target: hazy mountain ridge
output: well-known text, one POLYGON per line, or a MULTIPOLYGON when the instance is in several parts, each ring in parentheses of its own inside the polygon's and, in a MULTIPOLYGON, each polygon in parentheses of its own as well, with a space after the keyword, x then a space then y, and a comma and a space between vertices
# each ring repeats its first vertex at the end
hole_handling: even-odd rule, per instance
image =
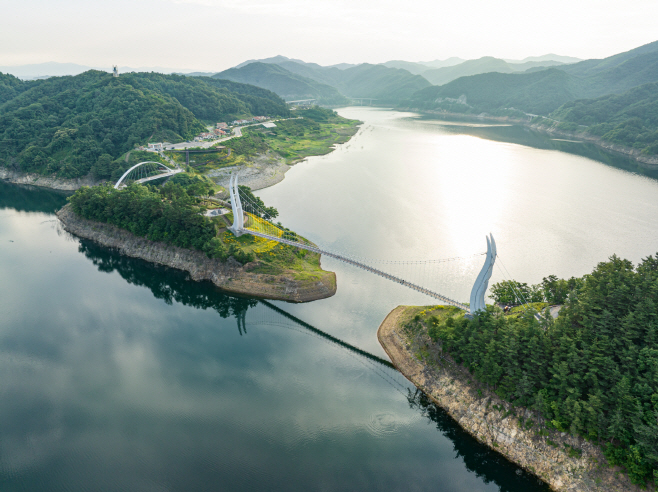
POLYGON ((521 72, 531 68, 544 67, 564 64, 561 62, 549 60, 545 61, 528 61, 520 63, 510 63, 504 60, 492 57, 483 57, 476 60, 469 60, 457 65, 424 71, 422 75, 434 85, 444 85, 460 77, 474 75, 491 72, 508 73, 521 72))
MULTIPOLYGON (((271 59, 277 60, 277 64, 264 64, 257 62, 245 65, 237 69, 230 69, 215 75, 216 78, 232 78, 237 77, 237 72, 243 74, 241 80, 248 83, 264 87, 269 84, 268 88, 289 99, 285 93, 291 90, 285 83, 275 89, 272 85, 272 80, 262 77, 260 72, 267 70, 261 67, 252 68, 253 72, 247 72, 248 67, 253 67, 260 63, 263 65, 276 66, 288 72, 288 79, 292 73, 299 77, 303 77, 307 83, 309 79, 321 84, 334 88, 343 96, 355 98, 373 98, 384 104, 396 104, 401 100, 409 97, 418 90, 431 85, 428 81, 421 76, 412 74, 406 70, 386 67, 382 65, 362 64, 353 67, 342 69, 334 67, 323 67, 317 64, 303 62, 299 63, 284 57, 279 56, 271 59)), ((347 98, 340 102, 323 102, 327 104, 346 104, 347 98)), ((294 99, 311 98, 299 96, 294 99)), ((322 99, 317 102, 323 104, 322 99)), ((279 75, 285 73, 278 71, 279 75)))
POLYGON ((534 70, 522 73, 487 73, 458 78, 444 85, 427 88, 415 94, 409 101, 409 106, 424 109, 432 109, 443 108, 451 111, 477 113, 484 111, 493 113, 510 107, 529 113, 547 115, 566 103, 577 99, 594 98, 608 94, 621 93, 643 84, 658 81, 658 41, 602 60, 587 60, 571 65, 562 65, 544 70, 534 70), (457 104, 453 101, 462 98, 457 104))
POLYGON ((349 101, 334 87, 290 71, 276 64, 258 62, 254 62, 237 68, 232 68, 216 74, 211 77, 215 79, 223 79, 250 84, 270 90, 287 100, 316 99, 317 104, 336 105, 345 104, 349 101))

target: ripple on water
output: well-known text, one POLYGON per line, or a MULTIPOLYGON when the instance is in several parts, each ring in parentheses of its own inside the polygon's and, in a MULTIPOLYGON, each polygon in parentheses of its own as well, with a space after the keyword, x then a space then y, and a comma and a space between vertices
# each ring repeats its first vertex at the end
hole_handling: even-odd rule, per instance
POLYGON ((376 414, 372 414, 368 420, 366 426, 369 432, 376 437, 384 437, 395 433, 398 428, 398 421, 393 413, 378 413, 376 414))

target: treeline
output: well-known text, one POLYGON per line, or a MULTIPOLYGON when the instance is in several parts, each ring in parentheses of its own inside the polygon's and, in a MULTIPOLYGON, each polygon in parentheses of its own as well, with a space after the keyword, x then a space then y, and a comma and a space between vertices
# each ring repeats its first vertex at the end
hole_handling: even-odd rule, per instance
POLYGON ((491 288, 491 296, 496 303, 507 305, 518 305, 528 303, 540 303, 545 302, 552 305, 556 305, 564 303, 569 293, 575 289, 582 281, 582 279, 573 277, 567 280, 557 278, 554 274, 544 278, 540 284, 530 285, 513 280, 506 280, 493 284, 491 288))
POLYGON ((124 74, 117 78, 105 72, 89 71, 79 75, 24 82, 10 75, 0 74, 0 165, 22 171, 71 178, 86 176, 95 168, 95 178, 111 178, 121 166, 120 157, 135 147, 151 141, 177 142, 190 139, 205 129, 205 124, 257 114, 272 116, 286 116, 290 113, 284 101, 271 92, 234 83, 228 84, 210 79, 148 73, 124 74))
POLYGON ((556 321, 547 314, 538 322, 531 310, 520 316, 506 316, 497 308, 490 308, 470 321, 464 317, 429 318, 429 336, 462 364, 481 382, 513 405, 532 408, 546 420, 549 427, 583 437, 602 445, 610 463, 624 466, 632 480, 636 484, 658 483, 658 258, 650 256, 634 268, 631 262, 614 256, 608 262, 600 263, 590 275, 560 285, 567 288, 564 305, 556 321))
POLYGON ((191 194, 199 184, 194 180, 190 180, 190 191, 180 184, 171 182, 161 187, 145 186, 138 184, 132 184, 121 190, 115 190, 110 184, 91 187, 81 187, 68 199, 75 213, 87 219, 111 224, 153 241, 165 242, 176 246, 204 251, 210 257, 225 261, 231 256, 243 264, 254 260, 253 254, 244 252, 234 244, 227 248, 216 235, 215 225, 208 219, 200 214, 202 210, 198 205, 198 199, 191 194))

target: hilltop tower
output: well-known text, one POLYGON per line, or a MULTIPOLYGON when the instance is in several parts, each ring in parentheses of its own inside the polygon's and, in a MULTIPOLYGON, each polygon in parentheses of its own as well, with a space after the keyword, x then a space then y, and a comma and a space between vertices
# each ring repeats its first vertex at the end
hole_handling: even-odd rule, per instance
POLYGON ((117 65, 113 65, 113 77, 118 77, 119 75, 118 71, 118 67, 117 65))

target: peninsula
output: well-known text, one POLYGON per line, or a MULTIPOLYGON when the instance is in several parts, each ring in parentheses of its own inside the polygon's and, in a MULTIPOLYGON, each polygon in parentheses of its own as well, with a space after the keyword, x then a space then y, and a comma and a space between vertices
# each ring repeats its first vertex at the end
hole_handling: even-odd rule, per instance
POLYGON ((465 430, 515 463, 540 477, 556 491, 583 490, 612 492, 654 490, 658 467, 656 452, 658 340, 654 321, 658 259, 650 256, 634 268, 630 262, 614 256, 583 278, 558 279, 552 275, 535 287, 510 281, 494 284, 491 290, 496 301, 509 302, 508 295, 515 289, 524 289, 537 302, 505 312, 496 306, 489 306, 469 321, 458 308, 446 306, 399 306, 388 315, 378 330, 378 339, 396 367, 414 384, 451 415, 465 430), (548 308, 557 301, 564 304, 555 320, 548 308))
MULTIPOLYGON (((105 246, 117 249, 122 254, 189 272, 194 281, 208 280, 224 291, 236 294, 296 302, 305 302, 332 296, 336 291, 335 273, 322 270, 319 254, 297 249, 274 241, 248 235, 237 237, 228 230, 233 214, 207 213, 221 211, 215 201, 197 195, 213 191, 213 185, 197 177, 192 178, 185 173, 179 173, 166 185, 158 187, 133 183, 118 191, 109 185, 80 188, 68 199, 70 203, 56 213, 65 230, 77 236, 95 241, 105 246)), ((250 220, 266 223, 274 219, 279 213, 272 207, 266 207, 260 202, 266 214, 245 211, 250 220)), ((246 186, 240 192, 247 194, 252 202, 259 202, 246 186)), ((296 236, 293 232, 283 229, 289 234, 296 236)))

